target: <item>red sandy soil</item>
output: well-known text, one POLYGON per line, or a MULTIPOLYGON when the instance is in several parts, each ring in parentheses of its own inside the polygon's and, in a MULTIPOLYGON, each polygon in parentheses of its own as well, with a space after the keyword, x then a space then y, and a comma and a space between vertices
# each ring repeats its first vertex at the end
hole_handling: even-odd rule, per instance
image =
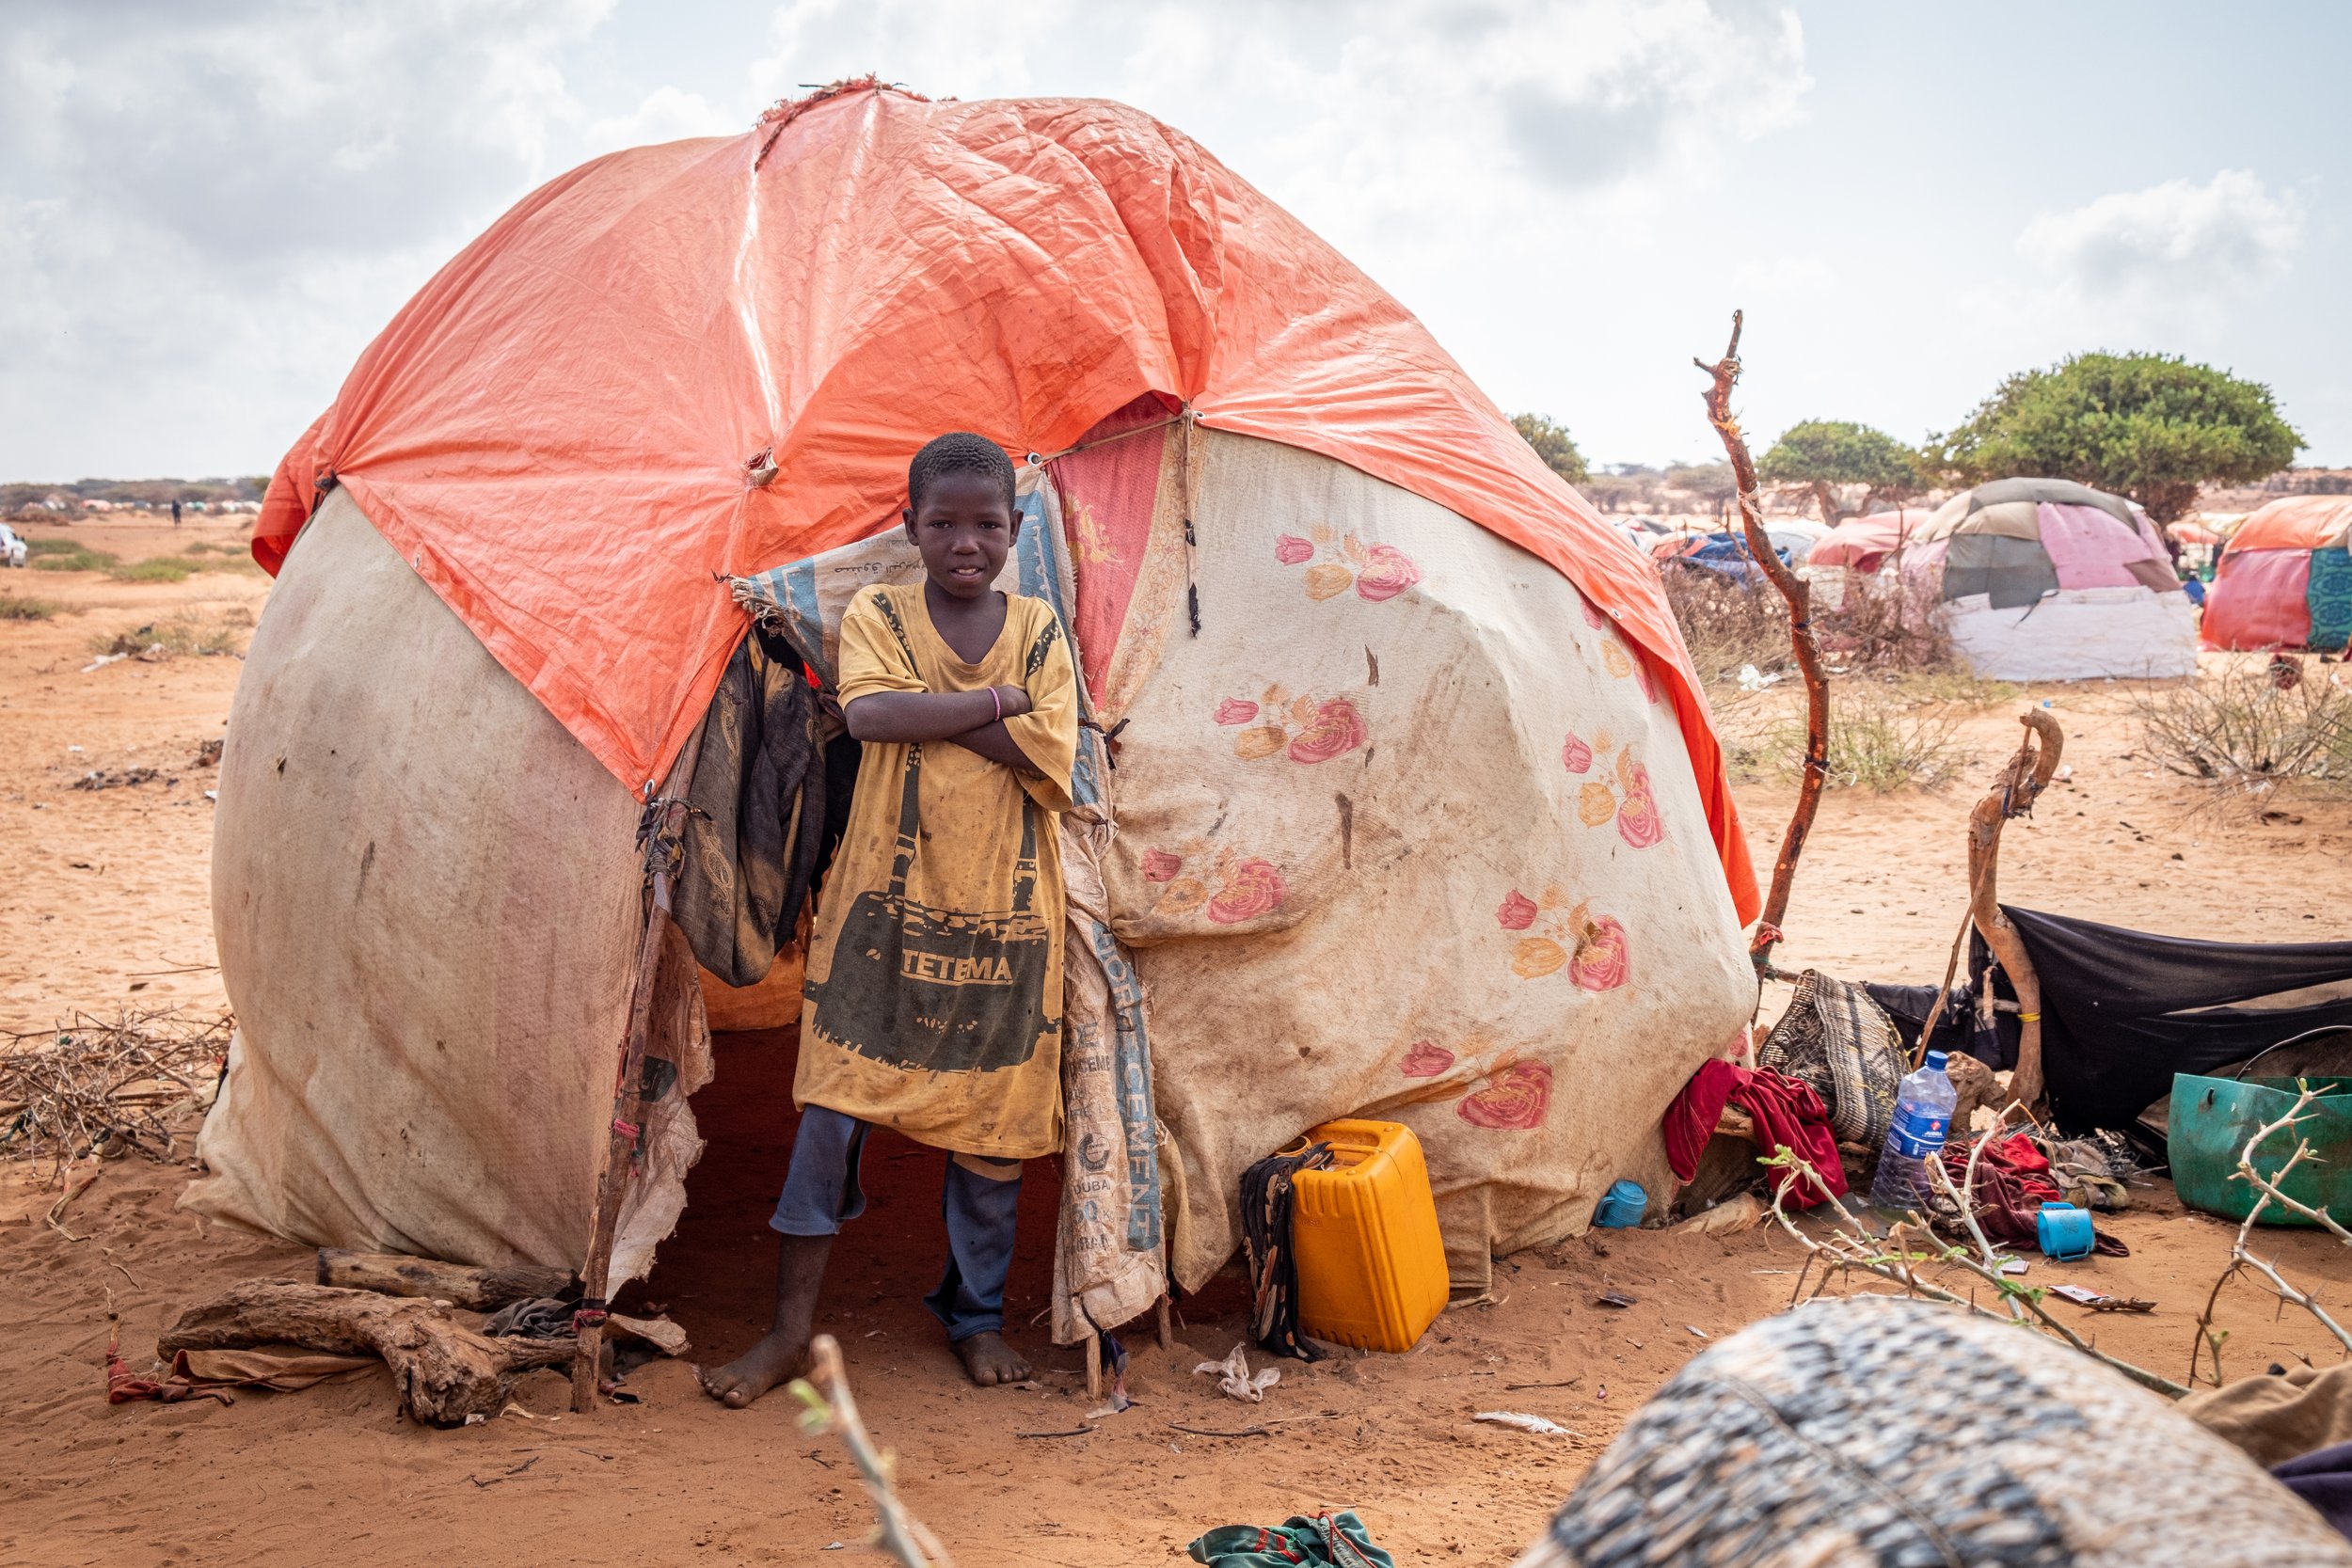
MULTIPOLYGON (((1185 1304, 1174 1350, 1132 1333, 1134 1409, 1089 1423, 1076 1353, 1049 1348, 1042 1328, 1056 1182, 1048 1162, 1033 1165, 1009 1305, 1014 1338, 1041 1363, 1037 1388, 968 1388, 919 1301, 941 1267, 937 1154, 881 1136, 866 1156, 871 1209, 837 1247, 822 1327, 840 1338, 868 1425, 898 1454, 904 1497, 965 1566, 1181 1562, 1184 1543, 1214 1525, 1353 1506, 1401 1561, 1508 1562, 1645 1396, 1705 1344, 1788 1304, 1803 1254, 1771 1228, 1725 1238, 1617 1231, 1503 1260, 1491 1303, 1451 1309, 1411 1354, 1289 1365, 1262 1406, 1237 1405, 1191 1370, 1243 1338, 1240 1285, 1229 1275, 1185 1304), (1549 1439, 1470 1422, 1493 1408, 1547 1415, 1576 1433, 1549 1439), (1594 1304, 1612 1287, 1638 1299, 1624 1310, 1594 1304)), ((837 1444, 800 1433, 787 1398, 730 1413, 702 1398, 685 1363, 655 1363, 630 1377, 643 1403, 572 1416, 556 1375, 526 1376, 514 1413, 472 1429, 437 1433, 401 1420, 380 1371, 297 1394, 240 1393, 234 1404, 106 1405, 101 1377, 111 1307, 135 1368, 178 1309, 249 1276, 309 1277, 308 1251, 203 1224, 171 1207, 187 1172, 130 1159, 108 1168, 53 1229, 43 1166, 0 1166, 0 1338, 14 1418, 0 1432, 0 1563, 434 1563, 454 1556, 543 1563, 814 1562, 833 1542, 856 1552, 872 1514, 837 1444)), ((209 774, 184 765, 199 739, 219 734, 238 665, 227 657, 116 664, 84 675, 85 642, 178 610, 256 610, 266 585, 251 575, 210 572, 179 585, 120 585, 95 575, 22 572, 0 584, 73 606, 53 621, 0 624, 0 811, 17 848, 0 902, 0 1031, 46 1028, 73 1011, 172 1001, 202 1013, 222 1006, 208 931, 209 774), (86 794, 65 787, 84 771, 146 763, 181 782, 86 794)), ((2148 928, 2268 941, 2352 937, 2338 892, 2352 842, 2352 807, 2299 803, 2300 825, 2201 813, 2193 791, 2136 757, 2126 687, 2038 689, 1976 713, 1963 728, 1977 759, 1962 784, 1931 794, 1831 795, 1800 879, 1782 961, 1859 978, 1936 979, 1964 898, 1962 823, 1982 778, 2011 744, 2023 702, 2055 697, 2076 772, 2008 843, 2003 891, 2014 901, 2148 928)), ((696 1103, 711 1141, 684 1223, 628 1302, 663 1305, 692 1337, 691 1357, 732 1354, 764 1319, 773 1254, 764 1222, 788 1149, 790 1034, 721 1037, 719 1080, 696 1103)), ((2231 1227, 2182 1209, 2159 1181, 2109 1223, 2134 1256, 2059 1266, 2034 1259, 2030 1280, 2075 1280, 2159 1303, 2152 1317, 2083 1319, 2104 1350, 2182 1379, 2198 1310, 2225 1257, 2231 1227)), ((2318 1325, 2239 1285, 2222 1298, 2230 1375, 2341 1354, 2318 1325)), ((2352 1256, 2305 1232, 2265 1232, 2265 1251, 2333 1308, 2352 1295, 2352 1256)), ((71 532, 131 559, 210 533, 92 521, 71 532)), ((1788 792, 1744 788, 1741 800, 1767 866, 1788 792)))

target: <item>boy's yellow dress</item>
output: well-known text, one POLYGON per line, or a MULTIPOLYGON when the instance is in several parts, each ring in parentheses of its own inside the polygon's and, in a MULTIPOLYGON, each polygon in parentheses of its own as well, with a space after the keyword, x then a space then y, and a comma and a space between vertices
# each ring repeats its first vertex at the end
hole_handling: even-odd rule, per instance
POLYGON ((919 584, 866 588, 844 614, 839 641, 840 702, 882 692, 952 692, 1016 685, 1027 690, 1033 710, 1004 724, 1041 777, 1028 778, 952 742, 866 743, 849 821, 822 889, 809 962, 795 1099, 895 1130, 930 1146, 1004 1161, 1053 1154, 1061 1142, 1060 1070, 1064 892, 1055 814, 1068 810, 1079 718, 1073 660, 1058 621, 1043 600, 1009 594, 1004 628, 982 660, 967 664, 938 636, 919 584))

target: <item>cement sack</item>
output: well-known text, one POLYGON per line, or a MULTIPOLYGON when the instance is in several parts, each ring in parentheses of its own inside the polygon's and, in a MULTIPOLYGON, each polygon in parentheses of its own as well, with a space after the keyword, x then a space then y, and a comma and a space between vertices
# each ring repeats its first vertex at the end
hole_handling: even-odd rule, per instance
MULTIPOLYGON (((233 703, 220 775, 214 862, 214 921, 224 982, 239 1022, 225 1085, 197 1145, 206 1169, 182 1200, 199 1212, 308 1243, 410 1253, 483 1265, 517 1261, 576 1268, 582 1262, 628 1005, 642 904, 637 801, 506 673, 340 491, 331 492, 291 552, 252 641, 233 703)), ((641 1273, 683 1204, 682 1173, 700 1147, 684 1097, 709 1073, 706 1047, 663 1070, 670 1088, 648 1119, 647 1178, 633 1185, 614 1253, 614 1280, 641 1273)), ((674 997, 700 1041, 700 999, 674 997)))

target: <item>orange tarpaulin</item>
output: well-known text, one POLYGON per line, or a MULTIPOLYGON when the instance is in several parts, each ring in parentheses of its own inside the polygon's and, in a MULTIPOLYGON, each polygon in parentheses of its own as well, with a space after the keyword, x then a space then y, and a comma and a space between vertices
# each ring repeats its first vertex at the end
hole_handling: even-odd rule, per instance
POLYGON ((2310 495, 2283 498, 2266 503, 2247 516, 2228 541, 2227 553, 2233 555, 2265 550, 2343 548, 2352 527, 2352 497, 2310 495))
POLYGON ((1755 916, 1755 879, 1701 693, 1658 579, 1549 468, 1408 312, 1327 245, 1187 138, 1138 111, 1095 99, 942 103, 862 85, 779 108, 745 135, 636 149, 589 163, 530 195, 446 266, 364 352, 333 404, 280 464, 255 533, 255 558, 275 571, 330 475, 488 648, 593 754, 634 790, 660 777, 699 721, 744 622, 723 580, 872 534, 902 505, 907 457, 930 434, 964 427, 1019 452, 1054 452, 1145 392, 1182 399, 1206 425, 1318 451, 1439 503, 1535 553, 1570 578, 1663 665, 1737 910, 1755 916), (766 453, 777 471, 763 486, 749 467, 766 453))

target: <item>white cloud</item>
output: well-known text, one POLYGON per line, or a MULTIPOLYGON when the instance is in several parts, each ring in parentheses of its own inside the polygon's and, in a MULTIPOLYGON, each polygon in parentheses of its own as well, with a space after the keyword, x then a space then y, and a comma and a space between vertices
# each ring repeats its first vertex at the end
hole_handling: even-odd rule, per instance
POLYGON ((1755 0, 1327 0, 1269 6, 1258 0, 1149 0, 1107 10, 1061 0, 1012 0, 977 35, 951 0, 789 0, 774 13, 772 55, 754 74, 775 92, 873 70, 936 96, 1073 91, 1125 100, 1188 132, 1339 241, 1411 225, 1435 234, 1474 216, 1505 214, 1517 229, 1567 213, 1561 197, 1620 191, 1644 177, 1707 169, 1725 141, 1751 138, 1793 119, 1809 83, 1794 8, 1755 0))
POLYGON ((581 134, 581 150, 591 155, 682 139, 737 134, 749 128, 750 118, 714 103, 700 93, 664 85, 647 96, 630 115, 595 119, 581 134))
POLYGON ((2283 272, 2301 238, 2305 205, 2296 192, 2274 193, 2258 176, 2245 170, 2222 170, 2201 185, 2177 179, 2137 191, 2109 194, 2071 211, 2037 216, 2016 242, 2021 253, 2088 296, 2113 293, 2194 301, 2242 290, 2249 282, 2283 272))
MULTIPOLYGON (((647 1, 458 0, 11 1, 0 67, 0 359, 20 373, 0 385, 0 474, 265 467, 330 397, 358 351, 437 267, 531 187, 588 157, 627 146, 744 129, 761 105, 810 84, 872 71, 935 96, 1080 93, 1132 102, 1195 136, 1404 295, 1467 357, 1523 355, 1524 315, 1500 302, 1502 280, 1549 275, 1597 235, 1674 230, 1693 195, 1719 185, 1725 149, 1795 120, 1810 85, 1792 4, 1764 0, 1148 0, 1112 8, 1067 0, 1003 0, 980 24, 963 0, 783 0, 749 56, 644 55, 667 22, 647 1)), ((723 38, 734 22, 713 11, 707 32, 723 38)))
POLYGON ((365 0, 329 5, 272 0, 198 8, 163 4, 95 7, 68 3, 15 6, 0 40, 0 360, 17 372, 0 408, 0 471, 70 478, 88 467, 183 471, 263 465, 310 420, 364 343, 437 266, 548 168, 551 149, 584 114, 566 92, 557 52, 596 26, 611 0, 365 0))

